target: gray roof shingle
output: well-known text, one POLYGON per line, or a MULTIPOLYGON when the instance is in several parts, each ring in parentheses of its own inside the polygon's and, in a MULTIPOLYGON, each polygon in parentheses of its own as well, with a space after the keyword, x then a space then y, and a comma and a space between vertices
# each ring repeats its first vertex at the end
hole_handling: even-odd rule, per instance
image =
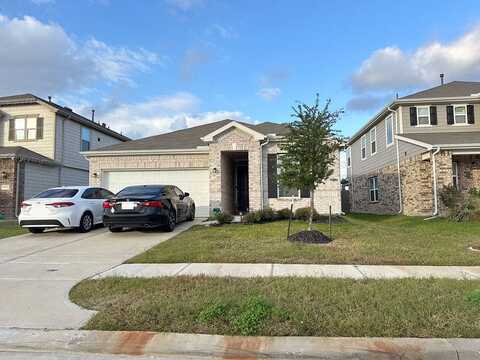
MULTIPOLYGON (((94 151, 116 151, 139 150, 159 150, 182 149, 194 149, 200 146, 207 146, 208 144, 201 140, 201 138, 233 121, 229 119, 219 121, 184 129, 162 134, 117 144, 97 149, 94 151)), ((284 135, 288 129, 286 124, 281 124, 269 122, 260 123, 256 125, 237 121, 235 121, 265 135, 270 134, 284 135)))
POLYGON ((418 92, 404 97, 400 98, 401 100, 412 99, 432 98, 453 97, 467 97, 473 94, 480 94, 480 82, 453 81, 449 83, 418 92))
POLYGON ((480 132, 447 132, 445 133, 415 133, 403 134, 399 135, 399 136, 418 141, 435 146, 438 145, 467 145, 480 144, 480 132))

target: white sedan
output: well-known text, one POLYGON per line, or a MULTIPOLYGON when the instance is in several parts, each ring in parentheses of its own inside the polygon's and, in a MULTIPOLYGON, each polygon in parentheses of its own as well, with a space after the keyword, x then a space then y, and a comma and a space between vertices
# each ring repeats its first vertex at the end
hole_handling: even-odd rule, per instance
POLYGON ((49 189, 36 195, 31 199, 24 201, 21 205, 21 212, 18 219, 20 227, 28 228, 31 233, 41 233, 47 228, 75 228, 82 232, 88 232, 97 224, 103 223, 103 202, 113 197, 115 195, 104 188, 81 186, 70 187, 61 187, 49 189))

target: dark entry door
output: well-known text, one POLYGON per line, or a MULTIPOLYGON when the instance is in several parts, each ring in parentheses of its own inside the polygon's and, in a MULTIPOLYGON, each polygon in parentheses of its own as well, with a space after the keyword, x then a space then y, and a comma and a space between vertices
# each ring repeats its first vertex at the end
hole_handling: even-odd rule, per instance
POLYGON ((248 210, 249 204, 248 179, 248 163, 237 163, 236 168, 236 191, 235 191, 237 210, 239 212, 245 212, 248 210))

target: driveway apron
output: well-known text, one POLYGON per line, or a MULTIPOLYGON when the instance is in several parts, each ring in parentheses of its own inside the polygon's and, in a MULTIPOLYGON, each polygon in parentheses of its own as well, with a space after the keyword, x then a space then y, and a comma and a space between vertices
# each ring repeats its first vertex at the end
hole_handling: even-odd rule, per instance
POLYGON ((168 233, 160 231, 127 231, 120 233, 111 233, 105 229, 97 229, 89 233, 83 234, 70 231, 49 231, 42 234, 27 234, 0 240, 0 327, 64 329, 73 329, 81 327, 91 316, 93 312, 81 308, 70 302, 68 296, 70 289, 81 280, 105 271, 191 227, 198 221, 179 224, 174 232, 168 233))

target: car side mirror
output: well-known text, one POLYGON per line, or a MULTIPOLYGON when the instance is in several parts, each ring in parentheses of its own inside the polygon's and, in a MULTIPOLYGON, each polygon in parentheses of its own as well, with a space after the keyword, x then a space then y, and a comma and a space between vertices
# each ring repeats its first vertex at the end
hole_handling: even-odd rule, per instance
POLYGON ((188 197, 191 195, 187 192, 185 192, 184 195, 184 197, 188 197))

